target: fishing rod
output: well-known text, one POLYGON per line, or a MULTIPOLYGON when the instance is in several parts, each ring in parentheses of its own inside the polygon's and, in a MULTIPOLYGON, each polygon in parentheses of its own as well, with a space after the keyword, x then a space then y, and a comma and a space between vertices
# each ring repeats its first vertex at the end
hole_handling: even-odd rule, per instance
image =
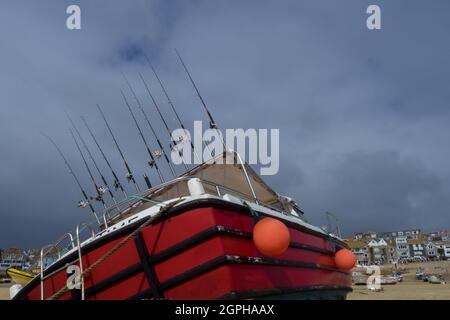
POLYGON ((80 182, 80 181, 73 170, 70 164, 65 156, 62 151, 53 139, 47 135, 43 133, 40 133, 49 140, 58 152, 61 157, 65 163, 68 169, 70 174, 72 175, 82 194, 84 198, 84 200, 80 200, 77 205, 78 207, 82 208, 89 207, 99 225, 100 221, 96 212, 89 200, 89 198, 86 193, 80 182))
MULTIPOLYGON (((93 163, 100 177, 104 184, 105 193, 107 189, 110 196, 114 203, 114 204, 118 204, 105 178, 100 169, 91 152, 87 145, 86 141, 85 141, 80 132, 76 126, 74 122, 68 113, 66 111, 66 114, 72 126, 83 145, 89 157, 93 163)), ((102 188, 102 186, 99 187, 102 188)))
MULTIPOLYGON (((152 101, 169 135, 170 140, 172 140, 172 138, 171 131, 166 122, 160 110, 158 105, 151 92, 147 84, 147 83, 143 77, 142 74, 138 73, 145 87, 147 92, 151 98, 152 101)), ((189 170, 187 166, 183 160, 183 164, 187 172, 189 170)), ((181 152, 178 149, 178 153, 181 159, 183 159, 181 152)), ((169 146, 172 151, 173 147, 171 143, 169 143, 169 146)), ((176 141, 173 142, 175 146, 179 143, 176 141)))
POLYGON ((198 89, 191 75, 180 54, 176 48, 175 51, 183 67, 189 78, 191 83, 195 89, 196 93, 200 100, 205 111, 209 118, 210 122, 210 128, 213 129, 218 129, 217 125, 208 109, 205 102, 198 89))
POLYGON ((138 106, 141 111, 155 138, 157 142, 160 149, 160 153, 157 154, 158 157, 164 156, 165 159, 171 171, 173 176, 175 177, 177 176, 171 162, 168 157, 166 152, 165 152, 161 142, 158 137, 144 109, 141 103, 131 85, 128 80, 122 72, 122 75, 126 82, 136 101, 138 106))
MULTIPOLYGON (((144 57, 146 58, 147 62, 156 78, 167 100, 167 101, 175 115, 181 127, 184 131, 187 131, 180 118, 177 111, 176 111, 175 107, 166 90, 161 80, 156 72, 156 71, 149 59, 147 55, 144 52, 144 57)), ((201 162, 201 159, 197 153, 191 140, 190 139, 190 144, 194 154, 197 159, 197 160, 201 162)))
POLYGON ((74 142, 79 152, 87 171, 94 186, 97 193, 97 195, 94 199, 97 201, 101 202, 106 209, 106 205, 103 198, 103 195, 106 191, 104 187, 99 187, 96 182, 94 177, 90 169, 85 157, 75 136, 72 130, 70 128, 70 132, 74 142))
POLYGON ((96 104, 97 107, 105 123, 119 153, 123 161, 126 168, 127 172, 126 178, 128 182, 132 181, 138 193, 140 192, 140 189, 136 181, 126 160, 122 151, 119 146, 117 141, 107 120, 99 104, 96 104))
POLYGON ((151 150, 150 149, 148 144, 135 116, 127 99, 125 95, 121 89, 121 93, 125 103, 131 115, 138 130, 139 134, 142 139, 147 151, 150 156, 151 160, 148 163, 151 168, 155 168, 157 172, 160 179, 161 183, 164 183, 165 181, 159 168, 155 158, 151 150))
POLYGON ((125 197, 126 198, 127 198, 127 194, 122 185, 117 175, 111 165, 103 150, 97 140, 91 129, 88 124, 85 118, 82 116, 81 118, 91 137, 95 143, 102 156, 110 170, 115 180, 114 179, 114 184, 115 190, 116 190, 120 189, 123 193, 125 197))
MULTIPOLYGON (((226 150, 226 146, 217 125, 207 107, 205 102, 198 89, 191 75, 180 54, 177 49, 175 49, 176 55, 177 55, 179 60, 188 76, 189 79, 195 90, 197 95, 200 100, 205 111, 209 119, 209 125, 210 129, 215 129, 218 133, 221 138, 224 149, 225 152, 226 150)), ((207 147, 209 154, 210 152, 211 157, 213 157, 213 155, 210 149, 206 143, 205 142, 205 146, 207 147)))

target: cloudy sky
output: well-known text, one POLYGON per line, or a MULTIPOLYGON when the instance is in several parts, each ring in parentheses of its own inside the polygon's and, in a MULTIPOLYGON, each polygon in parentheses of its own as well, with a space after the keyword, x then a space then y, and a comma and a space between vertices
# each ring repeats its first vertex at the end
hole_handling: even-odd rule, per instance
MULTIPOLYGON (((449 1, 312 0, 296 1, 69 1, 53 0, 31 1, 3 0, 0 5, 0 246, 38 247, 50 242, 82 221, 91 220, 88 209, 75 208, 81 194, 56 152, 39 132, 50 134, 62 148, 87 190, 92 194, 92 187, 71 139, 65 114, 66 109, 81 128, 80 115, 86 116, 116 169, 123 177, 125 169, 95 108, 96 102, 102 105, 131 166, 140 176, 145 168, 146 153, 131 119, 120 98, 120 89, 125 87, 120 72, 129 77, 147 108, 152 108, 137 75, 142 72, 161 103, 164 99, 143 59, 144 51, 154 63, 182 117, 191 128, 194 119, 205 119, 199 103, 172 50, 178 47, 189 66, 212 112, 223 128, 279 128, 281 139, 281 163, 279 175, 265 178, 278 192, 295 197, 303 208, 309 222, 325 225, 324 211, 329 211, 338 216, 344 234, 367 229, 381 231, 417 227, 427 230, 449 228, 450 172, 448 163, 450 156, 450 89, 449 1), (379 4, 382 11, 382 30, 372 32, 366 28, 366 9, 369 4, 379 4), (71 31, 66 28, 66 7, 77 3, 81 8, 82 30, 71 31)), ((162 126, 154 116, 152 120, 161 138, 167 140, 162 126)), ((146 126, 142 123, 150 142, 154 143, 146 126)), ((172 117, 167 106, 162 104, 168 118, 172 117)), ((103 170, 107 173, 104 163, 98 158, 103 170)))

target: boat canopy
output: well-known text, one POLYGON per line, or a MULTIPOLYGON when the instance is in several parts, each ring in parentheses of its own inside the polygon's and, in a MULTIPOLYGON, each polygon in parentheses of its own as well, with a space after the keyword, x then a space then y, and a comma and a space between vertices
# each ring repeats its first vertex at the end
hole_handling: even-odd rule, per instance
POLYGON ((266 206, 286 214, 290 214, 300 217, 303 213, 292 198, 285 197, 280 195, 267 185, 249 165, 243 162, 238 154, 233 151, 228 151, 215 157, 190 170, 178 178, 151 189, 141 194, 141 198, 151 199, 151 202, 145 202, 137 201, 136 205, 132 205, 127 209, 121 212, 127 216, 131 215, 155 205, 155 203, 190 195, 187 183, 190 178, 199 178, 204 188, 206 193, 221 196, 228 194, 250 202, 256 202, 261 205, 266 206))
MULTIPOLYGON (((206 192, 213 194, 229 194, 254 202, 257 198, 257 201, 277 208, 281 208, 281 203, 279 200, 279 195, 264 182, 248 164, 241 162, 238 154, 234 152, 228 151, 211 159, 184 174, 182 177, 197 177, 202 181, 206 192)), ((157 200, 158 197, 161 200, 165 200, 183 195, 189 194, 186 181, 181 180, 167 186, 153 193, 152 199, 157 200)))

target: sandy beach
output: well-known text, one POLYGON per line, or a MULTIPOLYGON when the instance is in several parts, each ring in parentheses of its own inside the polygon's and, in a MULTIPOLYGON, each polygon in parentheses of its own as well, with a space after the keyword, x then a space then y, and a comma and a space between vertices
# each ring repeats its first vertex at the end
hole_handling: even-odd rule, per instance
POLYGON ((450 300, 450 284, 431 284, 427 282, 419 281, 412 281, 404 280, 403 282, 395 285, 382 285, 383 291, 379 292, 371 292, 364 286, 353 286, 354 291, 348 295, 347 299, 350 300, 450 300))
POLYGON ((13 284, 5 284, 1 283, 0 286, 0 300, 9 300, 9 287, 13 284))
MULTIPOLYGON (((397 266, 397 270, 401 270, 403 277, 403 281, 394 285, 383 285, 381 292, 375 292, 368 290, 366 286, 362 285, 357 286, 353 286, 353 292, 348 295, 347 299, 352 300, 436 300, 450 300, 450 285, 449 281, 450 261, 433 262, 415 263, 397 266), (446 284, 433 284, 415 279, 415 272, 419 267, 424 269, 425 273, 436 274, 440 274, 446 276, 446 284)), ((383 266, 383 273, 387 273, 396 268, 391 265, 383 266)))
MULTIPOLYGON (((442 274, 448 277, 448 271, 450 271, 450 260, 443 262, 435 262, 417 263, 398 266, 398 270, 401 270, 403 274, 403 281, 394 285, 383 285, 381 292, 373 292, 368 290, 366 286, 353 286, 353 292, 348 295, 347 300, 432 300, 436 299, 445 300, 450 300, 450 284, 447 277, 447 284, 433 284, 419 280, 416 280, 415 275, 417 268, 422 267, 427 273, 442 274)), ((9 300, 9 287, 13 284, 0 284, 0 300, 9 300)), ((387 272, 395 267, 389 265, 383 267, 383 271, 387 272)))

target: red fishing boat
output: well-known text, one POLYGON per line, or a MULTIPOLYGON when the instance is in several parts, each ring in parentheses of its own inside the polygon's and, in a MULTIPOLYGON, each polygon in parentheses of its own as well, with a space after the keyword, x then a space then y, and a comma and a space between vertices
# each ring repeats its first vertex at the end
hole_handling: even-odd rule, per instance
POLYGON ((303 219, 303 213, 292 199, 280 195, 273 190, 234 152, 227 152, 220 156, 236 160, 233 164, 219 164, 218 157, 196 167, 180 177, 135 195, 105 211, 101 228, 97 232, 86 224, 78 224, 75 234, 68 233, 53 245, 43 248, 41 252, 41 264, 42 272, 16 293, 13 299, 22 300, 57 299, 65 300, 72 299, 100 300, 105 299, 344 299, 351 288, 351 275, 348 270, 339 268, 335 258, 336 252, 347 247, 340 238, 308 223, 303 219), (290 237, 288 248, 277 256, 267 256, 259 251, 253 239, 254 225, 266 216, 281 222, 286 226, 290 237), (45 267, 45 257, 57 253, 59 257, 50 265, 45 267), (60 248, 64 242, 69 246, 64 250, 60 248))

